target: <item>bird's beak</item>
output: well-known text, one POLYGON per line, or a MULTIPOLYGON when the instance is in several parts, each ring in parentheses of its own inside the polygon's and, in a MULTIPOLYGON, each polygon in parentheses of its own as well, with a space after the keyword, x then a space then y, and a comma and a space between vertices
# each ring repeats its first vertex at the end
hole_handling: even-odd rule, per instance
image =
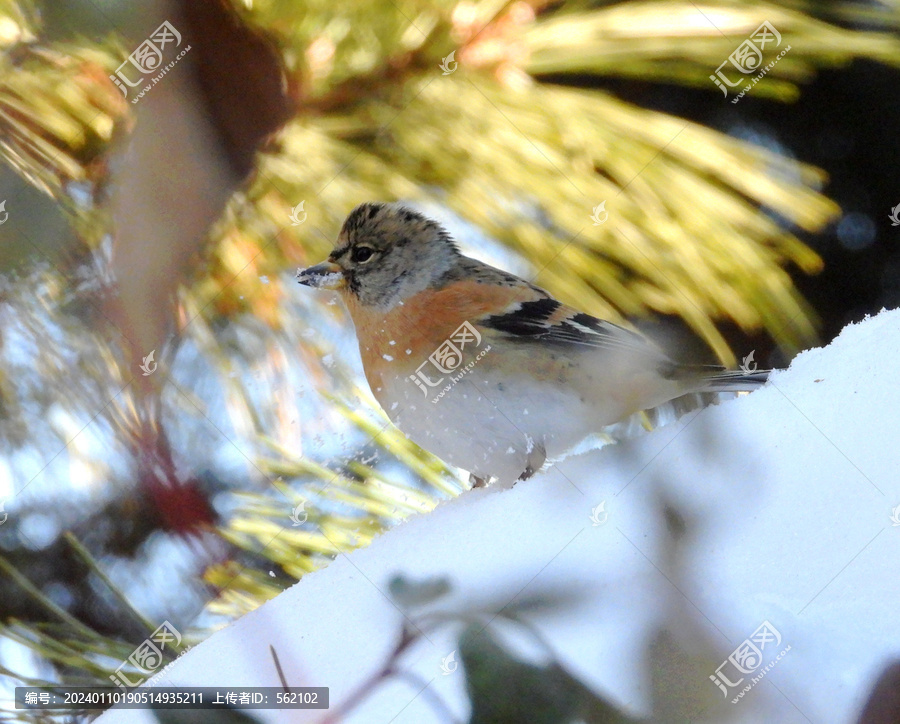
POLYGON ((339 265, 328 260, 317 265, 304 269, 298 270, 296 277, 298 283, 315 288, 338 290, 344 288, 345 284, 345 279, 343 271, 339 265))

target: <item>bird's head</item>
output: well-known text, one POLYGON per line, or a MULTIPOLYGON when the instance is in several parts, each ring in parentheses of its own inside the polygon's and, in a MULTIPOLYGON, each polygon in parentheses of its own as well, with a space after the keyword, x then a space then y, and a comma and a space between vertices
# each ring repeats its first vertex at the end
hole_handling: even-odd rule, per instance
POLYGON ((339 290, 342 294, 355 296, 354 301, 366 306, 387 310, 413 295, 430 287, 459 261, 460 253, 451 237, 441 225, 419 213, 399 204, 364 203, 353 210, 345 220, 333 250, 325 262, 297 272, 298 282, 307 286, 339 290))

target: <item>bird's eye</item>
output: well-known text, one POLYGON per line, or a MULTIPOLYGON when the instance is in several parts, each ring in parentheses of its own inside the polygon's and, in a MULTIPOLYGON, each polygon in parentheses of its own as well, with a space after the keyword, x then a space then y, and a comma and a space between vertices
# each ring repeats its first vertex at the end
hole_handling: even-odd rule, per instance
POLYGON ((364 263, 370 260, 374 256, 374 251, 371 247, 363 246, 353 248, 351 255, 352 261, 356 263, 364 263))

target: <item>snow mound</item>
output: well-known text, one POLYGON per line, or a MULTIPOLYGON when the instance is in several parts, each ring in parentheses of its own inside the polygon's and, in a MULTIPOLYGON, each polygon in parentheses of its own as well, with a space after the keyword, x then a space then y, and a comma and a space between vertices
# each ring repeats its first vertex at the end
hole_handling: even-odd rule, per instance
MULTIPOLYGON (((162 686, 278 686, 268 645, 275 646, 291 686, 328 686, 333 708, 386 661, 405 616, 388 592, 389 579, 399 571, 412 579, 447 576, 453 588, 425 611, 495 610, 540 595, 557 597, 562 603, 528 616, 568 671, 610 702, 636 716, 712 722, 853 722, 883 666, 900 652, 897 606, 900 599, 900 388, 896 376, 900 351, 900 309, 848 326, 830 346, 805 352, 759 391, 686 416, 639 439, 574 456, 503 493, 476 489, 388 532, 364 549, 345 555, 188 652, 153 682, 162 686), (758 667, 746 642, 761 649, 758 667)), ((417 675, 416 682, 394 678, 374 690, 344 721, 423 724, 448 720, 431 704, 435 694, 463 721, 468 714, 463 667, 447 671, 462 626, 452 624, 430 631, 402 658, 402 668, 417 675)), ((323 712, 260 712, 265 721, 318 721, 323 712)), ((102 723, 153 721, 146 712, 108 711, 102 723)), ((524 657, 537 655, 510 639, 524 657)))

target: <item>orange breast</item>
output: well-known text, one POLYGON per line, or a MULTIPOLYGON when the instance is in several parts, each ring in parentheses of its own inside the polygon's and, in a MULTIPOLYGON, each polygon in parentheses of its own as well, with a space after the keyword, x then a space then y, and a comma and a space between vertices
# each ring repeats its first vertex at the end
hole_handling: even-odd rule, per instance
POLYGON ((356 329, 362 360, 368 381, 376 396, 386 374, 410 374, 466 321, 471 323, 486 314, 501 313, 514 302, 526 300, 537 295, 526 287, 500 287, 472 282, 457 282, 439 290, 425 290, 411 297, 385 313, 360 304, 353 294, 346 294, 345 299, 356 329))

